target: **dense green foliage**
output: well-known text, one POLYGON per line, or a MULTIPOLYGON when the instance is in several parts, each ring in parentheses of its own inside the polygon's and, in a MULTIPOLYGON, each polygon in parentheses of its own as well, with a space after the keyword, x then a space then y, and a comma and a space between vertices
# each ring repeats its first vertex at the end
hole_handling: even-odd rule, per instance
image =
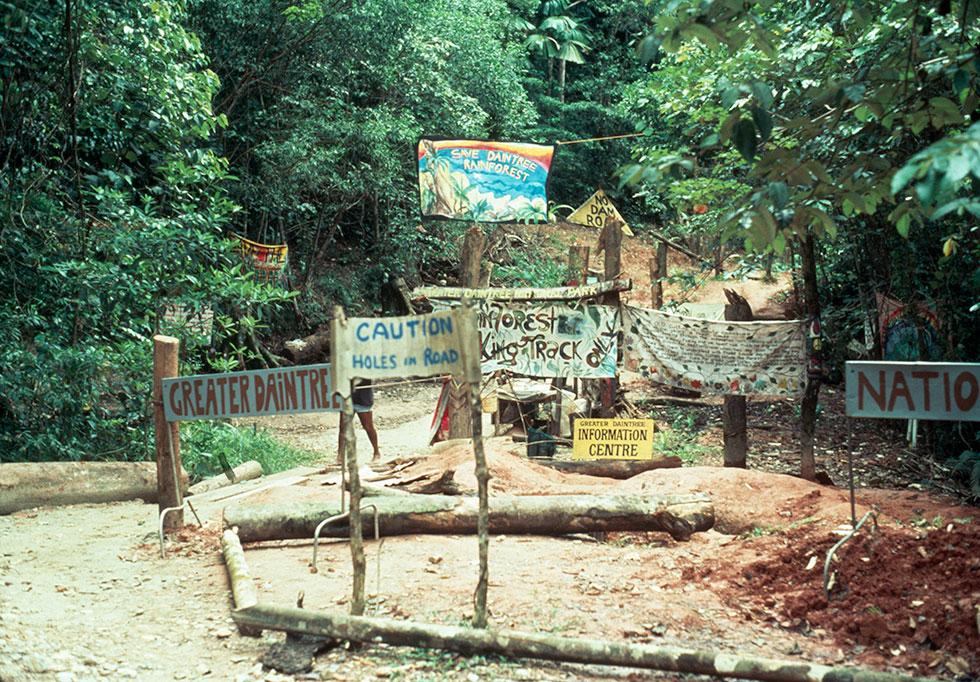
MULTIPOLYGON (((780 256, 810 234, 816 237, 830 366, 837 367, 862 334, 877 292, 933 307, 943 321, 942 358, 977 361, 980 344, 980 251, 979 2, 806 2, 726 0, 432 0, 306 2, 299 0, 111 0, 101 3, 0 1, 0 287, 0 459, 145 457, 152 334, 164 301, 214 306, 217 332, 211 343, 185 342, 185 370, 258 366, 275 360, 264 348, 271 338, 309 333, 326 321, 330 304, 370 308, 386 273, 403 274, 410 282, 453 280, 463 223, 419 221, 415 145, 420 136, 452 136, 560 143, 640 131, 644 137, 559 145, 550 183, 552 207, 559 215, 603 185, 638 233, 650 224, 708 247, 722 244, 780 256), (228 240, 232 232, 291 247, 287 287, 255 284, 228 240)), ((563 271, 532 251, 497 270, 498 282, 558 283, 563 271)))

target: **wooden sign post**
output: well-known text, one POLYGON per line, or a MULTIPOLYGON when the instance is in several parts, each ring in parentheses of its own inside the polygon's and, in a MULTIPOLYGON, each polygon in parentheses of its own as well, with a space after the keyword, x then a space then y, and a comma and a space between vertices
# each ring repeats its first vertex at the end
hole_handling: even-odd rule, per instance
MULTIPOLYGON (((157 335, 153 337, 154 347, 153 352, 154 368, 152 397, 154 408, 155 443, 157 471, 158 506, 160 513, 169 508, 182 507, 183 501, 180 486, 180 473, 182 469, 180 454, 179 427, 177 423, 168 422, 164 409, 163 394, 163 379, 178 375, 179 340, 171 336, 157 335)), ((174 531, 183 527, 183 509, 170 512, 164 519, 163 531, 174 531)))
MULTIPOLYGON (((604 251, 604 279, 608 281, 617 279, 621 271, 621 247, 623 236, 623 222, 607 216, 602 230, 599 237, 597 251, 604 251)), ((600 380, 600 390, 601 416, 609 418, 615 417, 615 404, 618 387, 618 377, 600 380)), ((600 296, 600 304, 620 307, 620 297, 618 292, 611 292, 600 296)))
POLYGON ((350 491, 350 537, 354 577, 351 611, 355 615, 363 614, 365 568, 360 508, 361 493, 353 431, 353 411, 351 397, 354 379, 370 379, 443 376, 449 374, 459 378, 470 407, 477 476, 480 488, 480 508, 477 528, 480 533, 480 577, 475 597, 476 607, 474 623, 481 627, 486 625, 486 597, 488 581, 488 472, 483 451, 479 394, 480 378, 480 345, 475 308, 471 300, 464 300, 460 308, 423 315, 380 318, 346 318, 341 307, 336 307, 331 325, 332 361, 332 384, 344 401, 347 467, 350 491))
MULTIPOLYGON (((747 454, 747 400, 745 395, 724 395, 723 418, 724 467, 746 468, 747 454)), ((725 294, 729 301, 725 308, 725 319, 733 321, 752 321, 753 317, 750 305, 742 296, 731 290, 726 289, 725 294)))

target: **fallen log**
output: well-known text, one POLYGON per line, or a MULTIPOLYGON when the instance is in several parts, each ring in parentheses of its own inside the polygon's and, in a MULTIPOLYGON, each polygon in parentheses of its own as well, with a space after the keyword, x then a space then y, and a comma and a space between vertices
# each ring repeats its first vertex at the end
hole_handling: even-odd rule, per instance
POLYGON ((329 351, 330 336, 328 331, 322 330, 303 338, 287 341, 284 345, 283 355, 289 360, 297 365, 310 364, 322 361, 329 351))
POLYGON ((924 679, 897 674, 852 668, 834 667, 800 661, 791 661, 739 656, 728 653, 590 639, 579 639, 519 631, 476 629, 389 619, 305 611, 301 609, 258 606, 232 613, 237 624, 253 628, 324 637, 355 642, 441 649, 468 655, 495 654, 516 658, 532 658, 566 662, 622 666, 673 672, 777 682, 928 682, 924 679))
POLYGON ((234 484, 238 482, 260 478, 263 474, 262 466, 258 461, 250 460, 240 464, 232 469, 234 480, 229 479, 224 473, 205 479, 191 486, 187 492, 190 495, 199 495, 234 484))
MULTIPOLYGON (((686 539, 693 533, 710 529, 714 522, 714 509, 709 497, 703 494, 651 495, 613 495, 494 496, 490 501, 490 534, 532 534, 553 536, 574 533, 625 531, 658 531, 668 533, 676 539, 686 539)), ((386 536, 412 534, 472 534, 477 532, 478 500, 472 497, 406 494, 372 497, 372 503, 377 504, 381 535, 386 536)), ((331 501, 254 506, 240 505, 225 508, 224 515, 226 527, 238 526, 242 542, 312 538, 318 522, 340 513, 339 505, 331 501)), ((320 536, 347 537, 347 525, 338 522, 323 528, 320 536)), ((372 518, 367 515, 365 523, 365 531, 372 518)))
MULTIPOLYGON (((35 462, 31 463, 0 463, 0 514, 7 514, 24 509, 42 506, 56 506, 87 503, 101 503, 142 499, 147 502, 156 502, 158 498, 156 462, 35 462)), ((182 472, 181 489, 186 492, 188 482, 186 472, 182 472)))
MULTIPOLYGON (((258 603, 258 596, 247 565, 242 547, 236 529, 228 529, 223 532, 221 543, 222 553, 228 574, 231 587, 233 602, 233 611, 253 607, 258 603)), ((240 634, 250 636, 261 636, 261 630, 237 623, 240 634)))
POLYGON ((536 459, 535 463, 555 469, 561 472, 616 479, 627 479, 647 471, 666 468, 678 468, 682 466, 680 457, 672 456, 654 460, 626 460, 562 461, 543 459, 536 459))

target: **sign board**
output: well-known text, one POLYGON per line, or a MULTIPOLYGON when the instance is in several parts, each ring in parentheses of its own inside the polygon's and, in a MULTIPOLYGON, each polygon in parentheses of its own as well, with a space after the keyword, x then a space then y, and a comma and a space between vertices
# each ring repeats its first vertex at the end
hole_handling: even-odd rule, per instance
POLYGON ((482 222, 547 222, 547 182, 554 151, 554 146, 494 141, 420 139, 417 150, 420 208, 422 216, 482 222))
POLYGON ((656 382, 717 395, 761 395, 794 396, 802 394, 806 379, 806 357, 804 331, 801 321, 778 321, 736 322, 708 320, 669 314, 662 311, 626 306, 624 316, 626 367, 656 382))
POLYGON ((479 325, 481 348, 481 369, 485 374, 504 369, 525 376, 542 377, 599 378, 616 376, 617 340, 620 329, 620 316, 618 307, 559 302, 511 304, 501 301, 481 301, 479 312, 479 325))
POLYGON ((285 368, 166 378, 161 381, 165 417, 169 422, 177 421, 264 416, 341 410, 341 405, 333 396, 329 363, 285 368))
POLYGON ((573 460, 591 460, 604 459, 647 460, 653 458, 654 419, 576 419, 574 423, 573 438, 573 460))
POLYGON ((198 308, 185 304, 169 302, 164 304, 160 316, 159 329, 161 333, 182 336, 199 336, 210 337, 212 332, 214 315, 211 306, 206 306, 198 308))
POLYGON ((602 189, 598 189, 590 198, 571 214, 567 217, 567 222, 593 227, 600 229, 604 227, 606 217, 612 217, 620 221, 623 225, 623 234, 630 236, 635 236, 628 225, 609 198, 602 189))
POLYGON ((463 307, 422 315, 376 318, 349 318, 343 321, 335 319, 331 327, 333 344, 334 374, 333 380, 337 392, 346 396, 350 390, 350 382, 355 379, 377 379, 391 377, 424 377, 453 375, 474 383, 480 381, 479 368, 474 372, 468 370, 466 348, 471 348, 470 355, 478 353, 478 337, 476 332, 475 313, 470 307, 463 307), (472 339, 465 339, 464 318, 467 314, 471 316, 472 339))
POLYGON ((980 421, 980 363, 880 362, 846 362, 846 415, 856 417, 968 421, 980 421))

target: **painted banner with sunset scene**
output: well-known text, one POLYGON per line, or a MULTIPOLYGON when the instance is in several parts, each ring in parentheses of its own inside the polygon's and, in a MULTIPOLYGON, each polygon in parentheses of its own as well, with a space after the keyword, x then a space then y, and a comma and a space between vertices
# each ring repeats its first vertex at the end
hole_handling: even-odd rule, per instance
POLYGON ((486 141, 420 139, 417 150, 421 216, 481 222, 547 222, 547 181, 554 151, 554 146, 534 144, 486 141))

